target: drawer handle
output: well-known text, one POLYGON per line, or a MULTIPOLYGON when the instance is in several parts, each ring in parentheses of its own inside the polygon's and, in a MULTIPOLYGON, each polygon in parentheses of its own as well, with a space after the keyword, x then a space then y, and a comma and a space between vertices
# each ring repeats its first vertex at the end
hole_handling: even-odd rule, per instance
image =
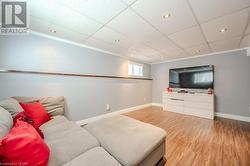
POLYGON ((170 98, 170 100, 180 101, 184 101, 185 100, 181 99, 170 98))

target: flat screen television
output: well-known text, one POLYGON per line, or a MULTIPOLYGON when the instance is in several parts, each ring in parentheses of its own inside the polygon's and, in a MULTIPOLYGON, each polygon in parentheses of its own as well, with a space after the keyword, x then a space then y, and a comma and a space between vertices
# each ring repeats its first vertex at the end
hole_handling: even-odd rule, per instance
POLYGON ((192 67, 180 68, 170 69, 169 72, 169 87, 172 88, 178 88, 197 89, 203 89, 214 88, 214 69, 213 65, 208 65, 204 66, 198 66, 192 67))

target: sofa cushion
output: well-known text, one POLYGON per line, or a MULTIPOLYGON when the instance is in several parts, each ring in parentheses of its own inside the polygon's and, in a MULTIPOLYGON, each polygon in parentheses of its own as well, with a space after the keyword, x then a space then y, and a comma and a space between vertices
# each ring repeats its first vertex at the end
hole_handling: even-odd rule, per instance
POLYGON ((8 111, 1 107, 0 108, 0 139, 1 139, 9 132, 13 125, 13 120, 11 115, 8 111))
POLYGON ((92 149, 82 154, 76 158, 65 164, 64 166, 80 166, 78 165, 85 166, 121 166, 120 163, 116 160, 108 153, 101 147, 97 147, 92 149))
POLYGON ((138 164, 144 159, 156 148, 165 140, 165 135, 166 135, 165 131, 159 128, 149 124, 141 122, 131 118, 121 115, 117 115, 119 116, 115 116, 99 120, 88 124, 84 127, 98 139, 102 147, 103 147, 123 165, 129 166, 133 166, 138 164))
POLYGON ((48 127, 54 126, 54 125, 59 124, 70 121, 66 118, 64 117, 66 116, 59 115, 57 116, 53 116, 51 120, 45 123, 41 126, 40 125, 40 129, 42 129, 42 130, 48 127))
POLYGON ((72 130, 70 134, 70 130, 63 132, 62 131, 58 133, 56 132, 52 135, 45 137, 45 141, 48 145, 50 149, 51 154, 48 165, 54 166, 55 165, 60 165, 65 164, 65 163, 70 161, 83 153, 95 147, 100 146, 100 145, 96 138, 92 136, 89 132, 82 128, 78 127, 80 128, 72 130))
POLYGON ((20 102, 25 103, 30 103, 38 101, 45 107, 47 111, 51 116, 62 115, 64 114, 64 97, 23 97, 15 96, 17 97, 12 97, 14 98, 20 102))
POLYGON ((73 131, 77 130, 81 130, 83 129, 74 122, 71 122, 69 121, 67 122, 56 124, 52 126, 44 128, 39 128, 41 129, 43 133, 45 138, 51 137, 51 136, 55 135, 55 136, 62 132, 73 131))
POLYGON ((9 112, 12 116, 13 117, 15 117, 16 113, 17 115, 18 113, 23 111, 22 107, 20 106, 18 101, 12 98, 8 98, 10 99, 6 99, 2 101, 0 101, 0 106, 2 107, 9 112))

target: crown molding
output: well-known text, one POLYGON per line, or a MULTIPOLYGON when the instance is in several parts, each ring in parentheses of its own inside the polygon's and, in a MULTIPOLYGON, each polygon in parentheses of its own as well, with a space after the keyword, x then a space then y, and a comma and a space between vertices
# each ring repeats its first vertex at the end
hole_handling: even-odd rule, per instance
POLYGON ((101 49, 94 47, 90 46, 80 43, 72 41, 58 37, 57 37, 43 33, 38 32, 36 31, 30 30, 29 33, 33 35, 42 37, 57 41, 65 43, 76 46, 80 47, 85 48, 96 51, 119 57, 127 60, 131 60, 136 62, 145 64, 149 64, 151 63, 144 62, 134 58, 128 57, 115 53, 101 49))
POLYGON ((250 47, 241 48, 237 49, 228 50, 224 51, 216 52, 205 54, 198 55, 189 57, 180 58, 169 60, 157 62, 151 63, 146 62, 142 61, 139 60, 134 58, 123 56, 119 54, 111 52, 105 50, 90 46, 80 43, 72 41, 58 37, 57 37, 43 33, 42 33, 35 31, 31 30, 30 33, 31 34, 42 37, 57 41, 62 42, 80 47, 81 47, 96 51, 119 57, 127 60, 131 60, 137 62, 145 64, 149 64, 152 65, 166 63, 172 62, 185 60, 197 58, 209 56, 212 56, 224 53, 226 53, 243 50, 247 50, 247 56, 250 56, 250 47))
MULTIPOLYGON (((216 52, 205 54, 198 55, 194 56, 187 57, 175 59, 163 61, 153 63, 149 63, 152 65, 166 63, 172 62, 185 60, 198 58, 203 57, 210 56, 214 56, 220 54, 233 52, 243 50, 247 50, 245 51, 249 50, 249 53, 250 51, 250 47, 244 47, 246 48, 233 49, 224 51, 216 52)), ((250 56, 250 53, 248 55, 247 53, 247 56, 250 56)))

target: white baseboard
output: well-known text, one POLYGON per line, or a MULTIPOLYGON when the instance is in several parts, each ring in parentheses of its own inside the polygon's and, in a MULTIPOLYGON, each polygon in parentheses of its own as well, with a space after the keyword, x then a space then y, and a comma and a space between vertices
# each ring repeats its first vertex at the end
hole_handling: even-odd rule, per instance
POLYGON ((150 103, 146 104, 137 106, 124 109, 112 112, 97 116, 90 118, 85 119, 75 122, 79 125, 84 125, 91 122, 104 118, 110 117, 116 115, 122 114, 124 113, 133 111, 138 110, 143 108, 148 107, 152 105, 153 104, 150 103))
POLYGON ((163 104, 159 103, 151 103, 152 107, 153 106, 163 107, 163 104))
MULTIPOLYGON (((218 117, 220 117, 230 119, 241 121, 250 122, 250 117, 237 115, 223 113, 217 112, 215 112, 215 116, 218 117)), ((163 107, 163 104, 159 103, 151 103, 152 107, 153 106, 163 107)))
MULTIPOLYGON (((159 103, 149 103, 147 104, 141 105, 124 109, 116 111, 101 115, 90 118, 85 119, 75 122, 79 125, 84 125, 91 122, 104 118, 110 117, 116 115, 122 114, 124 113, 133 111, 141 109, 146 107, 153 106, 163 107, 163 104, 159 103)), ((250 122, 250 117, 235 115, 223 113, 217 112, 215 112, 215 116, 229 119, 237 120, 241 121, 250 122)))
POLYGON ((217 112, 215 112, 215 116, 218 117, 220 117, 230 119, 237 120, 241 121, 250 122, 250 117, 243 116, 230 114, 223 113, 217 112))

